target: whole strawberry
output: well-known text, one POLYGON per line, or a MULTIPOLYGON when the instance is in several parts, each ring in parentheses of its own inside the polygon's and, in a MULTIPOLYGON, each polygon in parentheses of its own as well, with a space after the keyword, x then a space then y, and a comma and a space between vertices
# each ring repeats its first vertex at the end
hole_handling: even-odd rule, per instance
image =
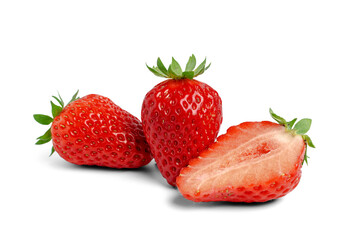
POLYGON ((42 136, 38 138, 37 145, 46 143, 52 140, 53 144, 51 155, 56 151, 62 158, 72 163, 79 165, 94 165, 115 168, 137 168, 148 164, 152 159, 149 147, 144 136, 141 122, 135 117, 115 104, 108 98, 94 94, 88 95, 82 98, 77 98, 77 92, 69 103, 65 106, 62 98, 53 96, 61 106, 51 103, 52 109, 52 117, 40 114, 35 114, 34 119, 38 122, 45 125, 52 124, 50 129, 42 136))
POLYGON ((219 201, 242 202, 264 202, 284 196, 293 190, 299 183, 301 176, 301 170, 303 162, 307 162, 306 146, 315 147, 307 134, 311 124, 311 119, 302 119, 293 126, 297 119, 288 122, 270 110, 271 115, 279 124, 267 121, 257 122, 245 122, 229 128, 226 134, 219 136, 218 140, 196 158, 191 160, 188 166, 182 169, 180 174, 177 178, 177 185, 179 190, 185 198, 197 202, 219 201))
POLYGON ((169 78, 160 83, 147 93, 143 102, 141 117, 146 138, 156 162, 159 170, 170 185, 175 186, 176 184, 175 180, 182 168, 188 165, 190 159, 196 157, 216 139, 222 120, 222 102, 217 92, 212 88, 206 84, 193 79, 208 69, 210 65, 206 66, 206 59, 195 69, 196 63, 196 59, 193 54, 189 59, 184 72, 178 63, 173 57, 171 65, 166 69, 159 57, 157 63, 157 67, 152 68, 147 66, 151 72, 160 77, 169 78))

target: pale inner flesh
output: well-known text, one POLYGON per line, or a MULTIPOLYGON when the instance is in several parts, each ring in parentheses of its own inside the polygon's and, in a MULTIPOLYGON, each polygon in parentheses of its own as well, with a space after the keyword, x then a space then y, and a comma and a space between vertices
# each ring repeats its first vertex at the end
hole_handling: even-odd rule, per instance
POLYGON ((302 138, 298 135, 294 136, 286 132, 284 127, 268 130, 267 131, 247 139, 244 137, 236 137, 230 136, 229 141, 224 141, 214 149, 208 149, 209 152, 215 151, 215 154, 208 154, 207 157, 200 157, 201 164, 191 168, 188 179, 188 184, 192 185, 191 189, 195 191, 206 191, 227 186, 241 186, 258 184, 275 177, 290 172, 297 162, 304 146, 302 138))

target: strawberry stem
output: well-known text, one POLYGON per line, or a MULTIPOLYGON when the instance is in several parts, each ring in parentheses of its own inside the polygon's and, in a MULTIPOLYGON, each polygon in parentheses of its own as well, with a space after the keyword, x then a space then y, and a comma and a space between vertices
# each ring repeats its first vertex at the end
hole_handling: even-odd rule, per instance
POLYGON ((306 146, 306 149, 303 163, 305 162, 308 166, 308 162, 307 158, 309 158, 307 155, 307 146, 314 148, 316 148, 315 147, 310 137, 306 134, 309 130, 311 126, 312 120, 308 118, 306 118, 299 120, 296 124, 297 118, 295 118, 292 120, 288 122, 283 118, 273 112, 271 108, 269 108, 269 112, 272 118, 278 123, 286 128, 286 130, 294 135, 300 135, 304 141, 306 146))
POLYGON ((210 63, 207 67, 206 64, 206 58, 195 70, 196 64, 196 58, 193 53, 192 56, 190 56, 188 61, 186 65, 185 71, 183 71, 179 63, 172 57, 172 61, 167 70, 160 58, 157 59, 157 66, 150 67, 146 64, 147 68, 155 75, 159 77, 175 79, 175 80, 182 79, 188 79, 192 80, 193 78, 198 76, 202 74, 209 68, 211 64, 210 63))

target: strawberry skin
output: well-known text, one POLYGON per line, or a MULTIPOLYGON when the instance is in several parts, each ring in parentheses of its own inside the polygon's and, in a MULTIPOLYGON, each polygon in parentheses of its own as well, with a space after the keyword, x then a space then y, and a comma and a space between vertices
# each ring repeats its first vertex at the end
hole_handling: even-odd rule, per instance
POLYGON ((55 116, 51 126, 51 137, 54 149, 61 157, 69 162, 79 165, 94 165, 115 168, 137 168, 148 164, 152 159, 149 147, 146 141, 143 131, 141 122, 135 117, 115 104, 108 98, 96 94, 92 94, 71 102, 61 110, 59 114, 55 116))
POLYGON ((145 135, 160 172, 170 185, 176 186, 176 178, 179 174, 180 170, 188 164, 189 160, 196 157, 216 139, 222 120, 222 104, 221 99, 216 91, 206 84, 196 80, 184 79, 169 79, 157 85, 147 93, 143 102, 141 118, 145 135))
POLYGON ((218 137, 217 141, 213 144, 198 157, 191 160, 188 166, 182 169, 177 181, 177 186, 182 195, 189 200, 197 202, 221 201, 238 202, 263 202, 282 197, 290 192, 298 185, 301 175, 301 169, 306 149, 306 144, 301 135, 295 134, 288 132, 284 126, 266 121, 261 122, 246 122, 236 126, 230 127, 225 134, 218 137))

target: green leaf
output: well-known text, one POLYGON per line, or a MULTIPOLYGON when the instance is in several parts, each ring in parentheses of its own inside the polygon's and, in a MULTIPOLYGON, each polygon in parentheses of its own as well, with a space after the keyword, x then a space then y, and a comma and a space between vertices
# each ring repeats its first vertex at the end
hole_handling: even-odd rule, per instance
POLYGON ((195 77, 196 77, 204 73, 205 72, 205 68, 204 66, 201 70, 196 73, 195 72, 195 77))
POLYGON ((274 113, 270 107, 269 112, 270 114, 273 119, 280 124, 285 126, 287 125, 287 121, 283 118, 274 113))
POLYGON ((155 70, 164 77, 167 78, 168 76, 168 74, 164 74, 158 67, 154 67, 155 70))
POLYGON ((146 63, 147 68, 155 75, 159 77, 168 77, 166 76, 161 72, 159 71, 154 67, 153 68, 149 67, 146 63))
POLYGON ((206 61, 206 57, 205 60, 196 68, 194 72, 195 72, 195 77, 202 74, 205 70, 206 61))
MULTIPOLYGON (((312 141, 310 137, 307 135, 302 135, 302 137, 306 143, 309 147, 315 148, 315 146, 312 141)), ((303 164, 305 162, 308 166, 308 159, 309 157, 307 155, 307 150, 308 148, 306 147, 304 159, 304 160, 303 164)))
POLYGON ((49 156, 49 157, 52 156, 52 155, 55 151, 54 146, 52 146, 50 155, 49 156))
POLYGON ((51 139, 51 128, 50 128, 45 132, 46 133, 41 136, 36 139, 44 140, 51 139))
POLYGON ((309 158, 306 153, 305 151, 304 160, 302 164, 306 163, 307 166, 308 164, 308 158, 309 158))
POLYGON ((188 72, 193 71, 194 67, 195 69, 196 63, 196 58, 193 53, 192 55, 189 59, 189 60, 186 65, 185 71, 188 72))
POLYGON ((39 145, 44 144, 48 142, 52 139, 51 133, 51 129, 49 128, 43 135, 37 138, 38 142, 37 140, 36 145, 39 145))
POLYGON ((172 57, 172 62, 170 66, 170 68, 173 74, 174 74, 179 77, 182 77, 182 69, 179 63, 172 57))
POLYGON ((184 78, 192 80, 194 76, 194 72, 192 71, 185 71, 184 73, 183 71, 183 76, 184 78))
POLYGON ((309 146, 313 148, 315 148, 315 146, 312 141, 310 137, 308 135, 304 135, 302 136, 305 141, 307 144, 309 146))
POLYGON ((37 145, 41 145, 49 142, 51 139, 43 140, 42 139, 38 140, 35 144, 37 145))
POLYGON ((80 98, 78 97, 77 96, 79 92, 79 91, 78 89, 74 95, 73 95, 71 99, 68 103, 67 105, 72 102, 80 98))
POLYGON ((300 121, 296 123, 293 129, 295 130, 296 134, 298 134, 302 135, 306 133, 307 133, 311 126, 312 120, 310 119, 304 118, 306 119, 301 119, 300 121))
POLYGON ((64 103, 62 99, 59 94, 58 92, 59 98, 55 96, 52 96, 53 98, 57 100, 57 102, 62 106, 60 107, 64 108, 64 103))
POLYGON ((63 108, 55 104, 51 101, 52 113, 53 118, 54 118, 60 114, 63 108))
POLYGON ((158 58, 157 61, 157 66, 160 71, 167 77, 168 76, 168 72, 166 68, 162 62, 160 58, 158 58))
MULTIPOLYGON (((58 91, 58 96, 60 100, 62 108, 63 107, 65 106, 64 103, 64 102, 60 94, 59 93, 58 91)), ((76 94, 78 94, 79 90, 77 90, 76 94)))
POLYGON ((50 125, 48 124, 52 123, 53 119, 52 117, 46 115, 40 114, 34 114, 33 116, 35 120, 36 121, 41 124, 44 125, 50 125))
POLYGON ((298 118, 294 118, 294 119, 288 122, 287 123, 288 129, 292 129, 293 126, 297 119, 298 118))
POLYGON ((204 72, 205 71, 210 67, 211 63, 205 68, 204 72))
POLYGON ((171 68, 171 64, 168 69, 168 76, 173 79, 180 79, 183 77, 181 76, 175 75, 177 74, 173 72, 171 68))

